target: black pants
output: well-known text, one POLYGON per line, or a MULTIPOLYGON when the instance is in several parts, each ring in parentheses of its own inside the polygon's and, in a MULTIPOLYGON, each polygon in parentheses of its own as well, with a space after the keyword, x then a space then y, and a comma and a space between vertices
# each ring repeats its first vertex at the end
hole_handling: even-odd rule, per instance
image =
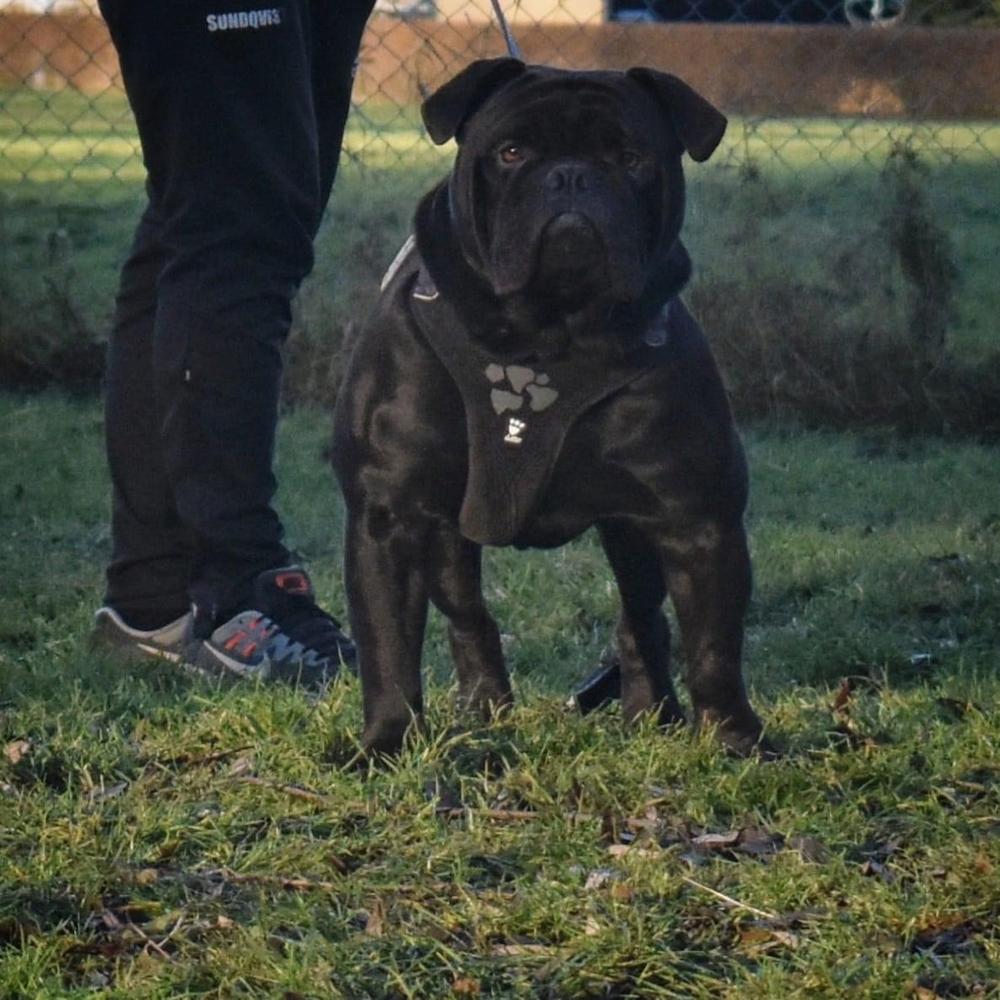
POLYGON ((290 326, 290 301, 313 262, 312 243, 334 180, 350 97, 353 66, 372 0, 286 0, 275 8, 255 7, 255 0, 100 0, 118 53, 127 92, 137 122, 147 173, 148 204, 121 276, 106 375, 106 437, 113 487, 112 560, 108 569, 106 601, 137 627, 154 627, 186 611, 192 598, 219 614, 239 609, 257 572, 288 562, 282 528, 272 505, 275 483, 272 468, 281 368, 281 347, 290 326))

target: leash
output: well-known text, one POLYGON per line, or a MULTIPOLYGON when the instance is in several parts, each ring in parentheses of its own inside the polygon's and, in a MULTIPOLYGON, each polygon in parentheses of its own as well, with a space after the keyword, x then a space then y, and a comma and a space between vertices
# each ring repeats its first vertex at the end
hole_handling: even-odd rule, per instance
POLYGON ((523 56, 512 33, 508 22, 498 0, 491 0, 492 7, 504 37, 508 52, 511 57, 523 61, 523 56))

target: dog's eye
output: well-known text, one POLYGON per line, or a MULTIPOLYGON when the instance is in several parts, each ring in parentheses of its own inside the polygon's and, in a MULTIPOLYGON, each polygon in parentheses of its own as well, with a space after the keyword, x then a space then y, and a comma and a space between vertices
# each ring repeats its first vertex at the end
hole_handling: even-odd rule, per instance
POLYGON ((621 163, 627 169, 634 169, 640 166, 643 161, 642 155, 634 150, 626 149, 621 152, 621 163))
POLYGON ((508 144, 500 148, 498 155, 501 162, 508 165, 519 163, 524 159, 524 153, 523 148, 515 144, 508 144))

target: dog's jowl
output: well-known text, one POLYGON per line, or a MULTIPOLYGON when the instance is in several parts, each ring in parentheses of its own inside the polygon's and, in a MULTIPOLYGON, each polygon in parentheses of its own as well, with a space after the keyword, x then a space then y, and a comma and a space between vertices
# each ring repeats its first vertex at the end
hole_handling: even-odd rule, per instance
POLYGON ((451 174, 421 201, 415 217, 415 240, 390 269, 379 304, 351 356, 335 419, 334 463, 347 503, 346 580, 364 697, 364 746, 374 752, 395 752, 422 709, 420 658, 429 600, 447 617, 460 697, 467 707, 486 713, 510 704, 511 692, 496 625, 481 597, 481 546, 557 547, 595 525, 617 581, 622 605, 614 648, 625 720, 652 712, 665 724, 683 716, 670 678, 668 626, 662 607, 668 593, 677 613, 696 723, 713 723, 727 746, 744 753, 760 742, 761 724, 747 700, 741 670, 743 619, 750 589, 750 567, 742 519, 748 490, 744 458, 717 369, 703 334, 678 296, 690 274, 690 260, 679 238, 684 210, 683 155, 706 160, 724 135, 725 117, 677 77, 640 67, 623 73, 559 71, 500 58, 473 64, 425 101, 423 118, 435 143, 457 138, 459 152, 451 174))

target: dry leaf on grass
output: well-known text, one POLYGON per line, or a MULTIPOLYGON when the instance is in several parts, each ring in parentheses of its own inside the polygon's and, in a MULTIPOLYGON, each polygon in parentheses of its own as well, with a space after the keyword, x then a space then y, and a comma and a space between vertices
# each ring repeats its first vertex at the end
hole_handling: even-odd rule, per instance
POLYGON ((96 786, 90 789, 86 797, 88 802, 93 805, 98 803, 116 798, 123 794, 129 786, 125 781, 112 784, 107 786, 101 785, 96 786))
POLYGON ((27 756, 31 753, 33 746, 31 741, 27 739, 17 739, 6 744, 5 749, 5 756, 9 763, 13 765, 17 765, 27 756))
POLYGON ((796 851, 804 862, 818 864, 823 863, 827 860, 829 853, 825 845, 816 838, 807 836, 789 838, 787 846, 792 850, 796 851))
POLYGON ((364 931, 367 936, 372 937, 383 937, 385 932, 386 907, 384 901, 379 898, 373 901, 368 910, 364 931))
POLYGON ((255 768, 255 756, 252 754, 248 754, 237 757, 232 763, 229 768, 229 775, 232 777, 239 777, 252 775, 255 768))
POLYGON ((794 950, 799 946, 799 937, 790 931, 775 929, 759 925, 754 925, 749 927, 741 929, 739 933, 739 941, 742 948, 756 954, 760 954, 780 948, 794 950))
POLYGON ((632 887, 619 883, 611 885, 610 895, 613 900, 620 902, 633 902, 635 895, 635 891, 632 887))
POLYGON ((526 942, 522 943, 501 944, 495 945, 491 950, 491 954, 497 957, 511 957, 550 956, 561 955, 565 953, 566 949, 551 945, 540 943, 526 942))
POLYGON ((617 858, 627 856, 631 858, 654 858, 662 856, 662 852, 657 849, 652 849, 644 847, 634 847, 629 844, 612 844, 607 849, 607 853, 611 856, 617 858))
POLYGON ((620 877, 619 873, 613 869, 605 868, 599 868, 588 873, 584 886, 585 890, 590 891, 598 889, 616 880, 620 877))
POLYGON ((958 914, 951 914, 924 925, 916 934, 911 944, 911 950, 920 953, 930 953, 936 956, 965 954, 979 947, 977 939, 983 929, 978 922, 958 914))
POLYGON ((741 830, 733 830, 722 833, 704 833, 691 839, 691 843, 696 847, 709 850, 725 848, 733 846, 740 840, 741 830))
POLYGON ((892 884, 896 879, 895 874, 883 863, 869 857, 861 866, 861 874, 866 877, 875 877, 887 884, 892 884))

